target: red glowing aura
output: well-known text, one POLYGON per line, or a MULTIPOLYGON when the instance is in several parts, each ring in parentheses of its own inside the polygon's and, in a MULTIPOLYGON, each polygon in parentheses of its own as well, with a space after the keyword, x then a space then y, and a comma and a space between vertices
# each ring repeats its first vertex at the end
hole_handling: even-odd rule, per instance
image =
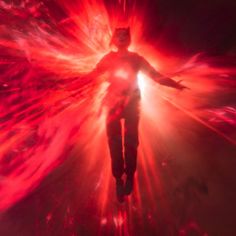
MULTIPOLYGON (((198 109, 211 102, 209 95, 215 92, 224 92, 231 87, 236 85, 229 77, 236 72, 231 68, 218 68, 210 66, 207 60, 203 61, 199 60, 200 55, 195 55, 189 59, 181 59, 176 56, 171 57, 151 47, 143 38, 142 22, 144 21, 142 11, 138 9, 135 3, 128 8, 126 1, 119 0, 108 12, 102 1, 73 1, 59 0, 58 5, 63 11, 65 16, 58 19, 47 11, 46 5, 42 3, 23 1, 21 5, 8 4, 1 1, 1 17, 4 22, 0 27, 0 45, 2 49, 0 62, 1 80, 1 99, 0 108, 1 112, 0 145, 0 210, 6 210, 34 190, 45 177, 80 148, 106 146, 104 131, 104 117, 101 110, 101 98, 104 94, 104 88, 94 77, 91 83, 83 79, 83 75, 91 70, 103 55, 107 53, 110 49, 109 45, 112 32, 116 26, 131 26, 132 44, 130 49, 146 57, 149 62, 164 74, 177 80, 181 77, 191 90, 182 92, 177 91, 167 88, 160 88, 142 74, 139 75, 142 97, 142 112, 143 116, 140 126, 140 164, 145 173, 150 172, 156 185, 161 192, 161 185, 158 175, 153 169, 153 162, 154 156, 150 147, 150 133, 145 129, 149 120, 154 127, 160 127, 160 133, 166 137, 171 134, 171 129, 166 122, 166 118, 171 116, 165 105, 166 100, 179 110, 199 122, 230 142, 235 144, 235 133, 230 133, 220 129, 214 122, 216 117, 226 124, 235 128, 235 122, 231 121, 235 119, 235 107, 224 106, 216 110, 212 108, 198 109), (211 80, 214 75, 219 80, 211 80), (231 113, 231 120, 226 114, 231 113), (220 86, 224 82, 225 87, 220 86), (224 114, 219 112, 223 110, 224 114)), ((85 155, 91 158, 89 162, 91 166, 96 164, 97 152, 89 150, 85 155)), ((107 178, 104 188, 108 189, 109 183, 109 161, 106 161, 104 174, 107 178)), ((106 196, 102 190, 98 198, 101 203, 101 207, 105 208, 106 196)), ((119 214, 114 220, 118 228, 124 222, 119 214)), ((152 190, 149 189, 150 200, 154 202, 152 190)), ((172 120, 180 118, 172 116, 172 120)), ((146 175, 144 182, 148 182, 146 175)), ((105 219, 101 224, 106 224, 105 219)), ((139 191, 139 185, 135 190, 139 191)), ((138 192, 137 197, 140 203, 138 192)))
MULTIPOLYGON (((123 14, 125 3, 118 2, 121 11, 109 18, 104 3, 97 1, 69 1, 60 1, 59 5, 67 15, 58 22, 48 13, 46 5, 42 3, 24 1, 20 5, 1 2, 2 13, 1 18, 6 20, 1 27, 1 35, 0 44, 3 49, 1 60, 1 70, 3 71, 1 81, 2 94, 0 107, 1 111, 1 144, 0 148, 1 158, 1 187, 0 210, 6 209, 32 191, 40 182, 43 178, 68 157, 80 139, 80 127, 89 116, 97 117, 100 86, 96 84, 89 84, 80 77, 92 69, 100 58, 109 51, 109 46, 112 30, 123 14)), ((121 24, 130 24, 132 19, 123 19, 121 24)))

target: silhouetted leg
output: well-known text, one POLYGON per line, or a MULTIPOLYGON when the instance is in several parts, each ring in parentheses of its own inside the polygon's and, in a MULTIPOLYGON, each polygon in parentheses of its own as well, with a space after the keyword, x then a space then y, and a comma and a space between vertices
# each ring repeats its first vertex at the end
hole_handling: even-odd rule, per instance
POLYGON ((131 115, 125 119, 125 164, 126 168, 125 171, 128 177, 129 176, 133 176, 136 170, 137 160, 137 150, 139 142, 138 139, 138 128, 139 118, 139 114, 132 114, 132 117, 131 115))
POLYGON ((110 152, 111 157, 112 161, 112 171, 113 175, 116 179, 121 178, 124 172, 124 163, 122 149, 122 139, 121 126, 121 122, 119 118, 115 119, 109 119, 109 117, 108 116, 107 123, 107 133, 108 141, 110 152))
POLYGON ((129 176, 133 176, 136 170, 137 160, 137 148, 139 143, 138 136, 139 113, 140 96, 139 92, 136 92, 133 96, 128 105, 126 106, 124 114, 125 124, 124 122, 125 130, 124 145, 125 153, 124 151, 125 163, 125 171, 128 177, 129 176))
POLYGON ((125 170, 127 177, 125 187, 125 194, 129 194, 132 192, 133 188, 134 174, 136 170, 137 162, 137 150, 139 142, 138 137, 139 112, 139 99, 137 98, 132 101, 127 107, 127 111, 125 115, 125 135, 124 139, 125 151, 125 170))
POLYGON ((118 201, 123 202, 124 200, 124 183, 121 177, 123 177, 122 176, 124 172, 124 165, 122 142, 121 122, 119 118, 109 117, 108 115, 107 124, 107 134, 110 153, 111 158, 112 162, 112 173, 116 180, 116 193, 118 201))

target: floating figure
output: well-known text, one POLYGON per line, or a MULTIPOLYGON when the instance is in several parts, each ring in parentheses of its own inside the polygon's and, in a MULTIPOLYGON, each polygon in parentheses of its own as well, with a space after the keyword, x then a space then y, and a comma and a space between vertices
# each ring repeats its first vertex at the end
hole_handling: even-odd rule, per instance
POLYGON ((109 85, 107 90, 107 94, 104 99, 104 104, 107 106, 108 110, 106 121, 106 126, 108 141, 112 163, 112 173, 116 180, 116 191, 118 200, 122 203, 125 195, 130 195, 133 189, 134 178, 137 162, 138 132, 139 115, 140 93, 137 76, 139 71, 143 72, 160 84, 182 90, 186 88, 186 87, 175 81, 160 74, 141 56, 136 53, 128 51, 128 48, 131 42, 130 28, 116 28, 111 39, 111 45, 117 46, 117 51, 112 51, 103 57, 98 63, 95 68, 90 74, 92 77, 100 75, 104 73, 108 73, 108 79, 109 85), (124 122, 124 142, 122 142, 122 118, 124 122), (122 179, 124 172, 126 175, 126 182, 122 179))

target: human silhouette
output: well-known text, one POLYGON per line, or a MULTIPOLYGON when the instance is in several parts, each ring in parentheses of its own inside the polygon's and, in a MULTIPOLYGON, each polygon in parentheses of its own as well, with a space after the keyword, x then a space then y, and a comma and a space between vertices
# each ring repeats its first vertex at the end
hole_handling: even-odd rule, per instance
POLYGON ((141 56, 134 52, 129 51, 128 48, 131 42, 130 29, 128 28, 116 28, 111 39, 111 44, 116 46, 117 51, 112 51, 103 57, 98 63, 95 68, 91 73, 94 77, 104 73, 108 73, 107 77, 109 84, 106 95, 104 99, 104 103, 107 107, 106 128, 112 164, 112 173, 116 180, 116 191, 118 200, 122 203, 125 195, 129 195, 133 191, 134 175, 136 170, 137 158, 137 148, 139 143, 138 136, 139 111, 140 95, 140 90, 138 84, 137 75, 139 71, 143 71, 147 75, 155 81, 163 85, 182 90, 186 87, 175 81, 160 74, 141 56), (124 122, 124 137, 122 138, 122 118, 124 122), (124 183, 123 176, 124 172, 126 175, 126 180, 124 183))

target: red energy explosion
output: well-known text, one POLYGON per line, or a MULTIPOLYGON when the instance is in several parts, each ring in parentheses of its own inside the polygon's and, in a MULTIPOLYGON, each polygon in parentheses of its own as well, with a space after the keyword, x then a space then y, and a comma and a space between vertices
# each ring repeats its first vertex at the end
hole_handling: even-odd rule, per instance
MULTIPOLYGON (((175 133, 173 127, 169 123, 174 123, 181 127, 186 121, 181 114, 187 115, 225 139, 231 143, 235 144, 236 110, 235 106, 224 106, 216 108, 209 107, 215 98, 213 95, 220 96, 236 87, 236 83, 229 78, 236 73, 234 68, 212 66, 209 62, 209 58, 201 59, 201 53, 194 55, 190 58, 166 55, 163 50, 157 50, 146 42, 143 34, 144 14, 134 1, 130 4, 121 0, 115 2, 108 12, 103 1, 73 1, 59 0, 53 16, 48 10, 46 2, 31 1, 17 3, 0 2, 0 46, 1 50, 0 67, 1 74, 0 83, 0 123, 0 211, 6 210, 33 191, 42 181, 47 176, 61 164, 73 156, 77 158, 86 160, 86 167, 88 172, 98 165, 101 172, 96 186, 101 188, 97 197, 102 217, 106 207, 111 178, 110 162, 104 129, 104 111, 101 102, 106 92, 106 83, 101 83, 94 78, 88 81, 83 79, 83 75, 92 70, 100 58, 111 50, 109 45, 112 32, 116 26, 130 26, 132 38, 131 50, 143 55, 157 70, 175 80, 181 80, 191 90, 185 91, 176 91, 170 88, 163 88, 153 82, 145 75, 140 73, 138 77, 142 95, 139 156, 140 173, 147 188, 150 204, 155 204, 154 190, 149 187, 150 177, 161 195, 163 191, 162 184, 154 163, 156 154, 152 147, 158 132, 163 142, 157 144, 168 156, 169 148, 167 143, 169 139, 175 139, 175 133), (58 17, 61 8, 63 11, 64 17, 58 17), (173 106, 176 113, 169 109, 169 105, 173 106)), ((119 212, 113 220, 117 228, 127 223, 127 213, 119 212)), ((139 190, 141 186, 137 183, 135 187, 137 204, 142 208, 142 202, 139 190)), ((108 218, 101 217, 101 225, 106 225, 108 218)), ((163 208, 169 209, 168 203, 163 200, 163 208)), ((165 166, 169 164, 162 159, 161 166, 165 166)), ((187 143, 183 142, 180 148, 184 149, 187 143)), ((48 213, 49 220, 51 213, 48 213)), ((124 226, 123 230, 128 231, 124 226)))

